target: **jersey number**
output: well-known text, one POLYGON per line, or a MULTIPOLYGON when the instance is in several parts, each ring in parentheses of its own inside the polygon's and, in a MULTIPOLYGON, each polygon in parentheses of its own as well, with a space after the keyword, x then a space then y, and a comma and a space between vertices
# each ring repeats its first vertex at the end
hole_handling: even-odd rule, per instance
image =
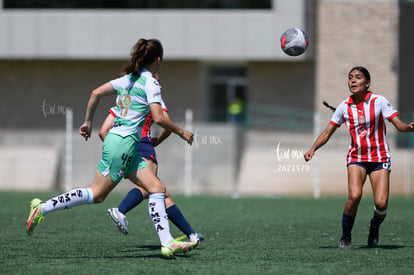
POLYGON ((123 154, 121 158, 123 160, 122 165, 128 167, 130 166, 132 160, 132 156, 128 156, 127 154, 123 154))
POLYGON ((119 115, 122 117, 126 117, 128 113, 129 107, 129 106, 131 103, 131 98, 129 95, 125 95, 125 94, 121 96, 120 96, 118 101, 117 104, 118 105, 120 109, 119 110, 119 115))

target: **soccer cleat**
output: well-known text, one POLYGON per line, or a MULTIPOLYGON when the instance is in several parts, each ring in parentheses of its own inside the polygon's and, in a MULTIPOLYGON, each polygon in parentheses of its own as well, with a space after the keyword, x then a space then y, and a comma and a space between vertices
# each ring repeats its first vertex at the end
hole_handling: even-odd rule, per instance
POLYGON ((128 229, 127 227, 128 223, 126 219, 125 215, 120 212, 119 212, 118 208, 109 208, 107 211, 107 216, 113 221, 114 221, 117 227, 122 234, 127 235, 128 233, 128 229))
POLYGON ((198 244, 194 242, 186 242, 180 241, 181 237, 180 237, 173 240, 169 243, 166 245, 161 247, 161 253, 163 257, 168 258, 173 258, 175 253, 176 254, 181 253, 187 253, 185 252, 190 251, 198 244))
POLYGON ((378 226, 374 226, 371 224, 370 226, 368 240, 368 246, 369 248, 373 248, 378 247, 379 233, 379 228, 378 226))
POLYGON ((339 248, 346 249, 350 249, 352 247, 351 244, 351 237, 342 237, 340 241, 339 248))
MULTIPOLYGON (((195 249, 203 240, 204 242, 204 236, 202 234, 198 233, 192 233, 189 237, 190 242, 195 243, 194 247, 192 248, 195 249)), ((187 235, 183 235, 179 237, 174 240, 181 241, 185 241, 183 240, 187 239, 187 235)))
POLYGON ((41 211, 41 200, 36 198, 37 199, 33 199, 30 203, 30 211, 29 216, 26 222, 27 226, 27 234, 30 236, 33 232, 34 228, 44 219, 44 216, 42 212, 41 211))
POLYGON ((189 238, 191 242, 194 242, 198 244, 202 242, 203 240, 204 242, 204 236, 202 234, 198 233, 194 233, 190 235, 189 238))
MULTIPOLYGON (((199 244, 200 243, 205 239, 203 235, 199 233, 193 233, 189 236, 189 239, 191 242, 195 242, 199 244)), ((179 237, 174 240, 180 241, 184 241, 183 240, 187 239, 187 235, 183 235, 179 237)))

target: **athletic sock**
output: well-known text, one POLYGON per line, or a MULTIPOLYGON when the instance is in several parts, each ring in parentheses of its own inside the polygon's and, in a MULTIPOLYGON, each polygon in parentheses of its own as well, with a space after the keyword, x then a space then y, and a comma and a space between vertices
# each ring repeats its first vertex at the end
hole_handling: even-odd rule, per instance
POLYGON ((152 220, 161 243, 163 246, 167 244, 173 240, 173 238, 170 233, 168 218, 165 207, 165 201, 164 203, 165 193, 154 193, 149 195, 149 203, 148 205, 150 217, 152 220))
POLYGON ((371 220, 370 225, 376 228, 377 228, 381 225, 385 218, 385 216, 378 216, 374 214, 372 219, 371 220))
POLYGON ((43 214, 44 214, 58 210, 68 209, 77 206, 87 204, 93 204, 93 191, 89 188, 78 188, 80 189, 75 189, 57 196, 50 199, 46 201, 41 204, 41 210, 43 214))
POLYGON ((143 195, 141 191, 137 188, 132 188, 124 198, 118 207, 119 212, 123 213, 124 215, 135 207, 143 201, 143 195))
POLYGON ((173 205, 167 208, 166 211, 168 215, 169 220, 178 228, 185 234, 186 234, 189 238, 190 234, 195 233, 192 228, 191 226, 183 215, 179 208, 174 203, 173 205))
POLYGON ((355 216, 350 216, 344 213, 343 212, 342 222, 342 226, 343 238, 351 238, 351 234, 355 219, 355 216))
POLYGON ((371 221, 371 226, 378 228, 382 223, 384 220, 387 213, 387 209, 383 210, 382 211, 377 209, 375 205, 374 207, 373 219, 372 217, 371 221))

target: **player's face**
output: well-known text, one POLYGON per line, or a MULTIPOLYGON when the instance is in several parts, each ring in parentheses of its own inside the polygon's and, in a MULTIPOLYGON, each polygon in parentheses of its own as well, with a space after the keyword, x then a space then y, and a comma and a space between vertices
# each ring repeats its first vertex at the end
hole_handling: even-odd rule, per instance
POLYGON ((349 73, 348 79, 348 83, 349 89, 353 95, 354 94, 365 93, 368 89, 370 85, 370 81, 366 79, 365 75, 361 72, 357 70, 354 70, 349 73))

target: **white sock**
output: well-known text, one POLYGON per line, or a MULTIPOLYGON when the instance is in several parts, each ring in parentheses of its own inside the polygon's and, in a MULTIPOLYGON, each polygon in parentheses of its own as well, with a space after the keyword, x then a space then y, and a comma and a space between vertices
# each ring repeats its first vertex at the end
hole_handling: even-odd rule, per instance
POLYGON ((164 200, 165 194, 163 193, 154 193, 149 195, 149 204, 148 204, 150 216, 153 222, 161 243, 161 245, 165 245, 172 241, 173 239, 170 233, 168 217, 166 213, 165 204, 164 200))
POLYGON ((58 210, 68 209, 77 206, 87 204, 93 204, 93 191, 89 188, 78 188, 80 189, 75 189, 62 194, 46 201, 41 204, 41 210, 43 214, 44 214, 58 210))

